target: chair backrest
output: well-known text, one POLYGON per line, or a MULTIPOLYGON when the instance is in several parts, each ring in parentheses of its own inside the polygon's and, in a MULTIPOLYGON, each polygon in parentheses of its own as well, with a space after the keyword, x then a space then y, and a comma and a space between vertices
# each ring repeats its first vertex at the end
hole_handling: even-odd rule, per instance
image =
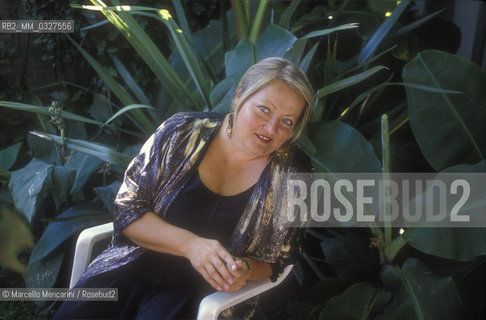
POLYGON ((86 229, 81 232, 76 243, 73 265, 69 287, 73 288, 80 278, 83 272, 84 272, 91 261, 96 255, 100 253, 100 247, 106 248, 110 240, 113 233, 113 224, 112 222, 86 229))

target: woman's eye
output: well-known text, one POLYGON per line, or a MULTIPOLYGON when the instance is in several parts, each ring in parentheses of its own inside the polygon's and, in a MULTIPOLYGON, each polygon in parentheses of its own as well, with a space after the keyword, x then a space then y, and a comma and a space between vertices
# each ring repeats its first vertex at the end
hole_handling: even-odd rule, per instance
POLYGON ((258 107, 262 112, 267 113, 269 112, 269 108, 268 108, 264 106, 260 106, 262 105, 258 106, 258 107))
POLYGON ((293 125, 293 121, 289 119, 284 119, 282 120, 284 124, 288 126, 292 126, 293 125))

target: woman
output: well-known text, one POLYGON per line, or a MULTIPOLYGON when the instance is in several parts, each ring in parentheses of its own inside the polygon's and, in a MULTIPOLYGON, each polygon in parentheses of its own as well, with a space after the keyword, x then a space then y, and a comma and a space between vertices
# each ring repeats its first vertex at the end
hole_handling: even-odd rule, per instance
MULTIPOLYGON (((244 75, 239 85, 233 103, 234 112, 229 114, 203 113, 179 113, 164 122, 144 145, 125 173, 125 178, 115 201, 114 234, 111 246, 94 260, 76 286, 118 288, 119 302, 64 302, 55 318, 62 319, 73 317, 88 318, 194 318, 200 299, 213 290, 235 291, 245 285, 246 281, 267 278, 275 279, 281 270, 300 254, 302 229, 288 228, 285 219, 285 174, 308 169, 308 162, 299 163, 302 153, 294 143, 311 115, 313 100, 312 89, 304 73, 290 61, 280 58, 268 58, 252 66, 244 75)), ((249 318, 252 314, 257 300, 225 311, 223 316, 249 318)))

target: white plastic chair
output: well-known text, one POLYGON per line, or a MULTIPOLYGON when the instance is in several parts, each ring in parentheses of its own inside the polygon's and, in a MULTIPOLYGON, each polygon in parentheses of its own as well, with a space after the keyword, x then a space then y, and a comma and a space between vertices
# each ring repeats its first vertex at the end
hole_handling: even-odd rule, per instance
MULTIPOLYGON (((200 303, 198 312, 197 319, 208 320, 217 319, 218 315, 224 310, 272 288, 280 284, 285 279, 292 269, 293 265, 288 265, 274 283, 267 279, 256 281, 248 281, 244 287, 237 291, 232 293, 220 292, 216 292, 205 297, 200 303)), ((93 258, 93 249, 97 243, 110 238, 113 232, 113 223, 107 223, 105 224, 89 228, 82 231, 79 236, 76 245, 73 265, 69 287, 73 288, 93 258)))

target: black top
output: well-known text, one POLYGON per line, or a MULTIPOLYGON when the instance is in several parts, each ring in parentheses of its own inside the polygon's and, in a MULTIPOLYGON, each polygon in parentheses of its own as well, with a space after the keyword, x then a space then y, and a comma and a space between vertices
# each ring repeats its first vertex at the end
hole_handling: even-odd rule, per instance
POLYGON ((192 232, 202 237, 217 240, 226 248, 229 243, 229 239, 239 220, 241 215, 251 196, 254 186, 241 193, 230 196, 225 196, 217 194, 204 185, 200 178, 198 171, 196 171, 182 191, 174 200, 163 219, 174 225, 192 232))
MULTIPOLYGON (((243 192, 232 196, 223 196, 215 193, 206 187, 200 178, 197 169, 188 183, 174 200, 163 219, 172 225, 182 228, 202 237, 217 240, 227 249, 229 240, 253 192, 254 186, 243 192)), ((205 280, 201 282, 202 278, 192 266, 188 259, 182 257, 149 250, 143 254, 140 264, 142 272, 153 277, 154 281, 167 282, 161 279, 171 278, 171 282, 178 282, 194 286, 205 285, 205 280)))

